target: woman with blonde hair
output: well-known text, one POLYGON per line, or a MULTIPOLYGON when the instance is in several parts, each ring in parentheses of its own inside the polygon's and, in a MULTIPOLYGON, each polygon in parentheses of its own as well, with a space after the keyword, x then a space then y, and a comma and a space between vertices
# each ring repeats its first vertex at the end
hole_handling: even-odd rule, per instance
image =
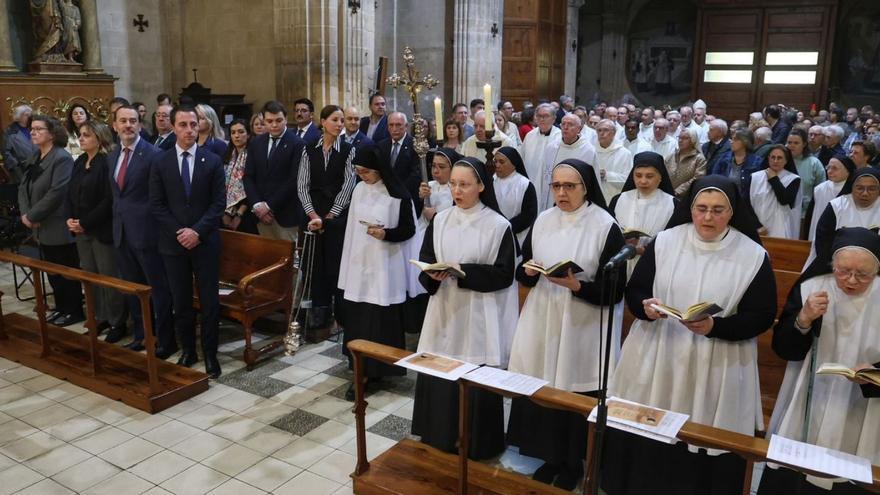
POLYGON ((225 135, 216 113, 211 106, 203 104, 197 104, 196 111, 199 122, 198 146, 204 147, 219 157, 223 157, 227 149, 227 144, 225 140, 225 135))

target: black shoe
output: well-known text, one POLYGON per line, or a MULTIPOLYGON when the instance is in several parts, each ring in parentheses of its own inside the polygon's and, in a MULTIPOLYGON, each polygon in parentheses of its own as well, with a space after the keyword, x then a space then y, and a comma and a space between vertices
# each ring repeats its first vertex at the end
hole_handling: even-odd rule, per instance
POLYGON ((126 328, 122 326, 117 327, 111 327, 107 334, 105 338, 105 342, 110 343, 116 343, 124 337, 126 333, 126 328))
POLYGON ((217 379, 221 374, 221 368, 218 360, 216 354, 205 354, 205 368, 206 372, 211 379, 217 379))
POLYGON ((563 468, 552 485, 567 491, 572 491, 576 488, 579 481, 583 477, 583 473, 582 469, 574 470, 563 468))
POLYGON ((110 323, 107 321, 101 321, 96 327, 97 336, 98 335, 100 335, 103 331, 112 327, 110 323))
POLYGON ((142 341, 136 340, 122 346, 130 350, 137 352, 143 351, 145 348, 142 341))
POLYGON ((84 321, 85 318, 81 315, 64 314, 58 317, 52 321, 53 324, 60 327, 66 327, 84 321))
POLYGON ((47 323, 51 323, 56 319, 62 315, 61 311, 53 310, 46 315, 46 319, 47 323))
POLYGON ((177 346, 175 345, 171 347, 157 347, 155 352, 155 356, 160 359, 165 360, 169 358, 179 350, 177 346))
POLYGON ((535 480, 547 484, 552 484, 554 479, 560 472, 560 466, 552 464, 545 463, 536 470, 532 477, 535 480))
POLYGON ((190 352, 184 350, 177 362, 177 364, 182 366, 189 367, 196 363, 198 360, 198 356, 194 351, 190 352))

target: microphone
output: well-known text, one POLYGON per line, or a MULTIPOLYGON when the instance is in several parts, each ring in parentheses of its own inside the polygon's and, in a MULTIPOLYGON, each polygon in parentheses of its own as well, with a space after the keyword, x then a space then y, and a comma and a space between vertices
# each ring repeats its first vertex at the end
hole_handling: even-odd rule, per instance
POLYGON ((612 270, 629 260, 636 256, 636 249, 631 245, 627 244, 603 266, 605 271, 612 270))

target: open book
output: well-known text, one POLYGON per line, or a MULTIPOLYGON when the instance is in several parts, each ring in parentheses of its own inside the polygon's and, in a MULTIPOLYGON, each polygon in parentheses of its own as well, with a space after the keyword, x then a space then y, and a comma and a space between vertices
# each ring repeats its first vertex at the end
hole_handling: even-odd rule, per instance
POLYGON ((459 278, 465 278, 466 274, 461 270, 451 265, 440 262, 431 264, 415 260, 410 259, 409 262, 415 265, 423 272, 447 272, 459 278))
POLYGON ((579 273, 583 271, 583 269, 571 260, 561 261, 550 266, 546 267, 538 263, 533 260, 529 260, 523 264, 524 267, 529 268, 549 277, 563 277, 567 276, 569 269, 574 273, 579 273))
POLYGON ((637 239, 643 237, 652 237, 651 235, 642 231, 635 229, 625 229, 623 232, 623 236, 625 240, 633 239, 637 239))
POLYGON ((837 363, 824 363, 817 369, 816 374, 827 375, 838 375, 853 379, 861 379, 880 387, 880 368, 870 368, 857 371, 851 369, 844 365, 837 363))
POLYGON ((683 311, 675 308, 663 305, 653 304, 650 306, 654 309, 669 316, 684 322, 696 322, 723 311, 723 308, 713 303, 702 302, 693 305, 683 311))
POLYGON ((369 227, 373 227, 384 228, 384 225, 380 222, 379 221, 371 222, 364 220, 359 220, 358 222, 362 225, 369 228, 369 227))

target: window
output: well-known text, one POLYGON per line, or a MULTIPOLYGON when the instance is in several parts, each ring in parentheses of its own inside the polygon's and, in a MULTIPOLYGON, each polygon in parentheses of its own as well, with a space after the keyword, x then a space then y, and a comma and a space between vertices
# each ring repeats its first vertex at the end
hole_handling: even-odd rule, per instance
POLYGON ((803 66, 816 66, 818 63, 818 52, 768 52, 766 55, 766 65, 803 66))
POLYGON ((705 57, 705 65, 752 65, 754 62, 754 52, 706 52, 705 57))
POLYGON ((811 85, 816 83, 816 71, 787 71, 767 70, 764 74, 764 84, 784 84, 807 85, 811 85))
POLYGON ((711 83, 745 83, 747 84, 752 82, 752 70, 704 70, 704 82, 711 83))

